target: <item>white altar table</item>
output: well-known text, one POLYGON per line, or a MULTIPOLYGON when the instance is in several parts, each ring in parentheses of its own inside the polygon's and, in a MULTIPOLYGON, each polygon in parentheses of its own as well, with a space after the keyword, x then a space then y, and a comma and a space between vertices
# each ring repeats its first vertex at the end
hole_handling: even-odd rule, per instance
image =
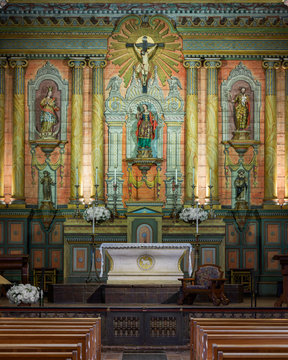
POLYGON ((100 247, 101 261, 101 270, 100 277, 104 276, 105 256, 108 256, 110 263, 110 269, 108 272, 108 277, 107 284, 175 284, 179 284, 178 278, 183 277, 183 272, 180 267, 181 261, 185 254, 188 253, 188 272, 190 277, 192 273, 192 265, 191 261, 192 249, 192 244, 184 243, 179 244, 175 243, 102 243, 100 247))

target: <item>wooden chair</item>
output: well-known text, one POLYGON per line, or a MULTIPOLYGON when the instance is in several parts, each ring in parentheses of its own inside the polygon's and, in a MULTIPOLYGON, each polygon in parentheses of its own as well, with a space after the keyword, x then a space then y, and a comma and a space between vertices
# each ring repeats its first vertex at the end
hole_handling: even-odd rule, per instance
POLYGON ((197 294, 207 294, 209 298, 213 303, 215 305, 220 305, 221 303, 225 305, 229 304, 229 299, 225 296, 224 291, 224 284, 226 280, 223 276, 223 272, 220 267, 221 266, 210 264, 205 264, 198 267, 197 271, 195 273, 195 278, 185 278, 179 279, 182 283, 179 296, 177 301, 179 305, 183 305, 185 298, 191 297, 193 303, 197 294))

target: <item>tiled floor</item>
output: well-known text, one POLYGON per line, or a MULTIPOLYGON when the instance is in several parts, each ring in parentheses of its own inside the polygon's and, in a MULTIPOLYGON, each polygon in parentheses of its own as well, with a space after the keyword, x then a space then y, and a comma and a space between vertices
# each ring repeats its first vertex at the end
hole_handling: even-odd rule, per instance
MULTIPOLYGON (((190 359, 189 352, 190 351, 176 352, 168 351, 166 352, 167 360, 188 360, 190 359)), ((112 352, 108 351, 110 352, 102 352, 102 355, 101 360, 122 360, 122 352, 112 352)))

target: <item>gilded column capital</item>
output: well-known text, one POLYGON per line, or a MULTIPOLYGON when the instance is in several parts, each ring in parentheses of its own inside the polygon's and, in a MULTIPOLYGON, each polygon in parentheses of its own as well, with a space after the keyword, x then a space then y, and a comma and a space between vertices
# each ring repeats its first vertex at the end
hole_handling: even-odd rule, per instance
POLYGON ((86 59, 83 57, 79 57, 75 58, 70 58, 68 62, 68 66, 72 68, 79 68, 84 69, 86 65, 86 59))
POLYGON ((106 67, 107 63, 107 61, 101 57, 90 57, 88 62, 88 66, 93 69, 96 68, 102 68, 106 67))
POLYGON ((221 67, 222 63, 220 58, 207 58, 206 60, 205 58, 204 65, 203 63, 204 67, 204 68, 209 69, 217 69, 221 67))
POLYGON ((262 63, 262 67, 266 70, 276 70, 280 68, 281 62, 279 58, 265 58, 267 59, 263 59, 262 63))
POLYGON ((282 63, 282 67, 285 71, 286 70, 288 69, 288 58, 284 58, 282 63))
POLYGON ((14 57, 9 59, 9 64, 11 68, 26 68, 28 65, 28 61, 24 58, 20 58, 14 57))
POLYGON ((185 57, 184 60, 183 66, 188 69, 192 69, 196 68, 197 69, 201 68, 201 59, 199 58, 193 58, 185 57))
POLYGON ((7 58, 5 57, 0 57, 0 68, 7 68, 8 64, 7 58))

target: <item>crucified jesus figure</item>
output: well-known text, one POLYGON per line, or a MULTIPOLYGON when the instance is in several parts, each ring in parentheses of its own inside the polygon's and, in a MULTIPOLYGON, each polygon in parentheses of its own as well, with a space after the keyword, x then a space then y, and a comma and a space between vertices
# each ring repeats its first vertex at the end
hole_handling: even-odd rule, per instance
POLYGON ((147 36, 143 36, 141 40, 143 40, 141 42, 137 42, 134 44, 128 43, 127 42, 126 47, 133 47, 138 58, 140 62, 136 68, 136 73, 141 74, 143 89, 143 93, 147 93, 147 83, 149 71, 149 59, 153 56, 155 52, 158 47, 164 47, 164 43, 148 43, 148 39, 147 36))
POLYGON ((142 49, 137 47, 135 43, 134 45, 134 48, 136 52, 138 55, 139 59, 141 59, 141 63, 136 67, 136 71, 139 75, 140 72, 142 76, 142 82, 143 86, 146 86, 147 84, 148 75, 149 71, 149 58, 152 56, 158 45, 159 44, 156 44, 146 50, 146 51, 142 49))

